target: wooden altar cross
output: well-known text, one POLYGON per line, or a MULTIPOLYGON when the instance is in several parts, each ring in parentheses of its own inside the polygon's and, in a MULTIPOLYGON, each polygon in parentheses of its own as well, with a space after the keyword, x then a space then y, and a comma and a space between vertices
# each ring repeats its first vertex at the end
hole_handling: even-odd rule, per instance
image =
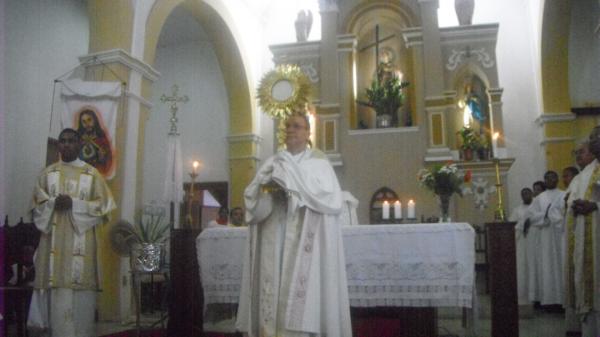
POLYGON ((379 66, 379 47, 380 43, 384 42, 394 37, 396 35, 394 34, 390 35, 381 39, 379 39, 379 27, 378 23, 375 27, 375 41, 366 45, 359 49, 359 52, 365 51, 365 50, 369 49, 374 46, 375 48, 375 69, 377 70, 379 66))
POLYGON ((188 102, 189 99, 187 95, 179 96, 177 95, 179 88, 176 84, 172 86, 172 96, 166 96, 164 93, 160 98, 161 103, 170 103, 171 118, 170 119, 171 127, 169 135, 178 135, 177 128, 177 124, 176 126, 178 120, 176 114, 178 109, 177 104, 179 102, 184 103, 188 102))

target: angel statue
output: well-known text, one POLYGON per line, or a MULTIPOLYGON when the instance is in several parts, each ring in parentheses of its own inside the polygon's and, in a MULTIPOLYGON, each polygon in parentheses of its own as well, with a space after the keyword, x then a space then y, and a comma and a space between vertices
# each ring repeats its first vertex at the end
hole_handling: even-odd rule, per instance
POLYGON ((303 42, 307 41, 311 28, 313 19, 312 16, 312 12, 309 10, 300 10, 298 13, 297 18, 295 22, 296 36, 298 42, 303 42))

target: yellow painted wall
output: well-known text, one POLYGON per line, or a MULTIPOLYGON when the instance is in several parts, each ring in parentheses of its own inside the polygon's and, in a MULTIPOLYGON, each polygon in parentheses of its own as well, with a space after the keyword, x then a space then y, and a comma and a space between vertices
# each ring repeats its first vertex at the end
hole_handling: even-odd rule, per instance
POLYGON ((90 40, 89 52, 92 53, 113 49, 122 49, 129 52, 131 46, 133 19, 133 11, 131 5, 131 1, 124 1, 90 0, 88 3, 88 10, 90 26, 90 40))

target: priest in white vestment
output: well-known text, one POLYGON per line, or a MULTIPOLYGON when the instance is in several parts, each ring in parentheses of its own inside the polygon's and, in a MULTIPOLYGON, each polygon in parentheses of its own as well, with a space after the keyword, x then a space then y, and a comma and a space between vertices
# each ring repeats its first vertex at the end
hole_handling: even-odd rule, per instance
POLYGON ((518 293, 518 301, 519 305, 525 305, 530 304, 528 289, 527 275, 528 271, 527 254, 528 238, 531 237, 527 235, 529 230, 528 211, 531 205, 533 198, 533 191, 529 188, 523 188, 521 191, 521 196, 523 203, 513 209, 510 215, 510 221, 516 222, 515 230, 516 250, 517 283, 518 293))
POLYGON ((574 181, 568 200, 568 210, 566 224, 566 239, 567 247, 565 268, 566 274, 566 291, 565 302, 567 307, 575 311, 581 323, 582 337, 597 337, 600 333, 600 257, 600 232, 598 228, 600 221, 598 210, 600 206, 600 165, 598 161, 600 157, 600 128, 596 127, 590 136, 589 148, 596 158, 581 171, 574 181))
POLYGON ((81 139, 74 129, 64 129, 59 136, 58 150, 62 159, 43 170, 38 179, 34 193, 33 218, 36 226, 41 232, 40 242, 34 260, 36 274, 28 324, 32 329, 51 330, 51 336, 72 337, 88 337, 96 335, 95 326, 96 295, 99 288, 98 280, 97 245, 95 227, 105 222, 108 215, 115 207, 111 193, 101 174, 92 166, 78 159, 81 139))
POLYGON ((249 228, 248 250, 245 258, 237 326, 251 337, 282 337, 309 336, 352 337, 345 263, 341 232, 340 214, 343 206, 342 194, 335 172, 323 153, 307 147, 310 129, 307 116, 295 113, 286 120, 286 150, 280 151, 264 163, 249 186, 245 189, 246 217, 249 228))
POLYGON ((534 279, 529 279, 529 293, 531 302, 538 301, 543 305, 563 304, 564 289, 563 274, 562 249, 564 237, 564 218, 565 192, 558 189, 558 174, 553 171, 549 171, 543 176, 547 189, 535 198, 528 212, 528 217, 531 223, 531 228, 528 235, 534 234, 531 238, 536 255, 534 259, 533 271, 528 274, 534 279))

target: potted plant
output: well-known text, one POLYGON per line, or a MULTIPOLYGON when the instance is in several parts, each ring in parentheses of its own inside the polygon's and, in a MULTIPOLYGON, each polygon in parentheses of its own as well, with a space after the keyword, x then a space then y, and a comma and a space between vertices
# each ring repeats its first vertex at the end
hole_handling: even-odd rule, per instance
POLYGON ((480 140, 479 136, 471 127, 467 126, 463 126, 457 133, 461 139, 461 143, 460 147, 462 155, 462 158, 466 161, 473 160, 473 154, 480 146, 480 140))
POLYGON ((488 160, 490 156, 490 142, 487 136, 483 135, 478 135, 479 141, 479 146, 476 151, 477 151, 477 155, 479 160, 488 160))
POLYGON ((164 245, 169 236, 169 224, 164 221, 164 213, 160 212, 154 212, 150 213, 144 212, 140 212, 139 219, 135 224, 129 227, 129 237, 125 239, 131 243, 131 256, 132 266, 135 270, 142 271, 154 271, 160 269, 164 250, 164 245))
POLYGON ((384 70, 387 68, 381 63, 377 71, 377 75, 371 83, 370 87, 366 89, 366 95, 367 101, 357 101, 359 104, 373 108, 376 114, 378 127, 387 127, 392 126, 396 111, 403 105, 403 94, 402 89, 410 84, 402 81, 395 73, 384 70))

